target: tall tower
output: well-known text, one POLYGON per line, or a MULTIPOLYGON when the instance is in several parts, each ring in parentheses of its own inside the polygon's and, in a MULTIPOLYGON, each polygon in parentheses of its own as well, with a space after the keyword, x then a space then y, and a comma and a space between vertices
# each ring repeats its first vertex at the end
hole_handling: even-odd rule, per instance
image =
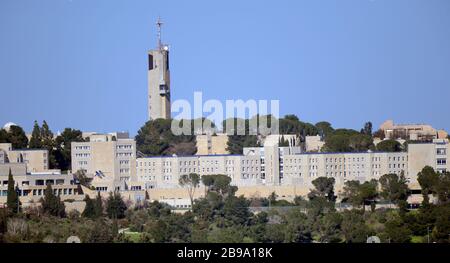
POLYGON ((158 39, 157 48, 148 52, 148 120, 154 120, 160 118, 167 119, 171 119, 170 90, 170 82, 169 59, 169 46, 161 42, 161 27, 163 23, 161 21, 159 17, 156 26, 157 24, 158 34, 158 39))

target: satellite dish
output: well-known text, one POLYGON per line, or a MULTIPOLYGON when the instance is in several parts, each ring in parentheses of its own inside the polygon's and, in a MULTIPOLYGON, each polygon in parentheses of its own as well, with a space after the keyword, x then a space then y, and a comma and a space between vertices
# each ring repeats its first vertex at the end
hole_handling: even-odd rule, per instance
POLYGON ((372 236, 367 238, 367 243, 381 243, 380 238, 376 236, 372 236))
POLYGON ((68 238, 67 239, 66 243, 81 243, 81 241, 79 237, 75 236, 71 236, 68 238))

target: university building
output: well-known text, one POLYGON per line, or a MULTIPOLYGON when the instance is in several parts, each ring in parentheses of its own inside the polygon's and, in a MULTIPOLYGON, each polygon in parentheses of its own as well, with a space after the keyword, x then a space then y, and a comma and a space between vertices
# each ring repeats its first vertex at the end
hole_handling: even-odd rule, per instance
MULTIPOLYGON (((297 195, 306 195, 313 186, 311 182, 318 177, 331 177, 336 179, 336 192, 342 190, 345 182, 350 180, 367 181, 374 179, 379 179, 382 175, 392 173, 405 176, 411 189, 420 189, 417 180, 417 173, 425 166, 431 166, 439 172, 444 172, 450 169, 448 162, 448 139, 436 139, 432 142, 410 144, 407 152, 376 152, 340 153, 306 152, 299 147, 279 147, 277 143, 267 144, 263 147, 254 147, 244 148, 243 153, 239 155, 225 154, 218 154, 183 156, 136 157, 135 143, 133 139, 118 139, 114 141, 105 139, 81 143, 72 143, 72 162, 73 172, 82 169, 94 178, 93 184, 97 190, 107 192, 117 190, 123 191, 132 196, 143 197, 143 191, 147 190, 150 194, 152 199, 178 199, 187 197, 186 191, 180 187, 178 180, 182 174, 196 173, 200 175, 225 174, 231 178, 231 183, 239 187, 239 194, 243 194, 249 197, 257 195, 267 196, 274 190, 280 197, 293 198, 297 195)), ((197 192, 202 195, 202 190, 197 192)))

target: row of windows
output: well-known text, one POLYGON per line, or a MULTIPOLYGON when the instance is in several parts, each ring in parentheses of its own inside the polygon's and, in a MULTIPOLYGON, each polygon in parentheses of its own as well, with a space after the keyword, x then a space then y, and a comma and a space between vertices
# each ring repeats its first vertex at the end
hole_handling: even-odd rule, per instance
POLYGON ((116 153, 116 157, 131 157, 134 155, 130 152, 127 152, 123 153, 116 153))
POLYGON ((82 158, 89 158, 90 157, 90 153, 77 153, 76 152, 75 157, 82 158))
POLYGON ((75 146, 75 149, 78 150, 90 150, 90 146, 75 146))
POLYGON ((258 163, 258 160, 242 160, 242 165, 246 165, 244 164, 249 165, 249 164, 252 165, 258 165, 259 161, 258 163))
POLYGON ((116 148, 120 150, 123 149, 132 149, 132 145, 117 145, 116 148))
POLYGON ((439 158, 438 160, 437 158, 437 165, 446 165, 446 159, 439 158))
MULTIPOLYGON (((53 189, 54 194, 59 196, 64 195, 70 195, 75 194, 75 191, 71 188, 68 189, 66 188, 62 189, 53 189)), ((45 189, 33 189, 31 193, 32 193, 33 196, 41 196, 45 195, 45 189)), ((0 192, 0 196, 7 196, 7 190, 3 190, 1 191, 0 192)), ((19 194, 21 196, 28 193, 26 192, 28 191, 20 191, 19 194)))
POLYGON ((436 154, 439 155, 446 155, 446 149, 444 148, 437 148, 436 150, 436 154))

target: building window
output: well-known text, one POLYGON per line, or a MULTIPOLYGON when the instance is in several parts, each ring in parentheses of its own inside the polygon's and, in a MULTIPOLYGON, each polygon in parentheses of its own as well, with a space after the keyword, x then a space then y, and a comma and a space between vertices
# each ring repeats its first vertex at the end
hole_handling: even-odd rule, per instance
POLYGON ((440 148, 436 149, 437 156, 438 155, 446 155, 446 149, 444 148, 440 148))
POLYGON ((437 159, 437 164, 440 165, 446 165, 446 159, 437 159))

